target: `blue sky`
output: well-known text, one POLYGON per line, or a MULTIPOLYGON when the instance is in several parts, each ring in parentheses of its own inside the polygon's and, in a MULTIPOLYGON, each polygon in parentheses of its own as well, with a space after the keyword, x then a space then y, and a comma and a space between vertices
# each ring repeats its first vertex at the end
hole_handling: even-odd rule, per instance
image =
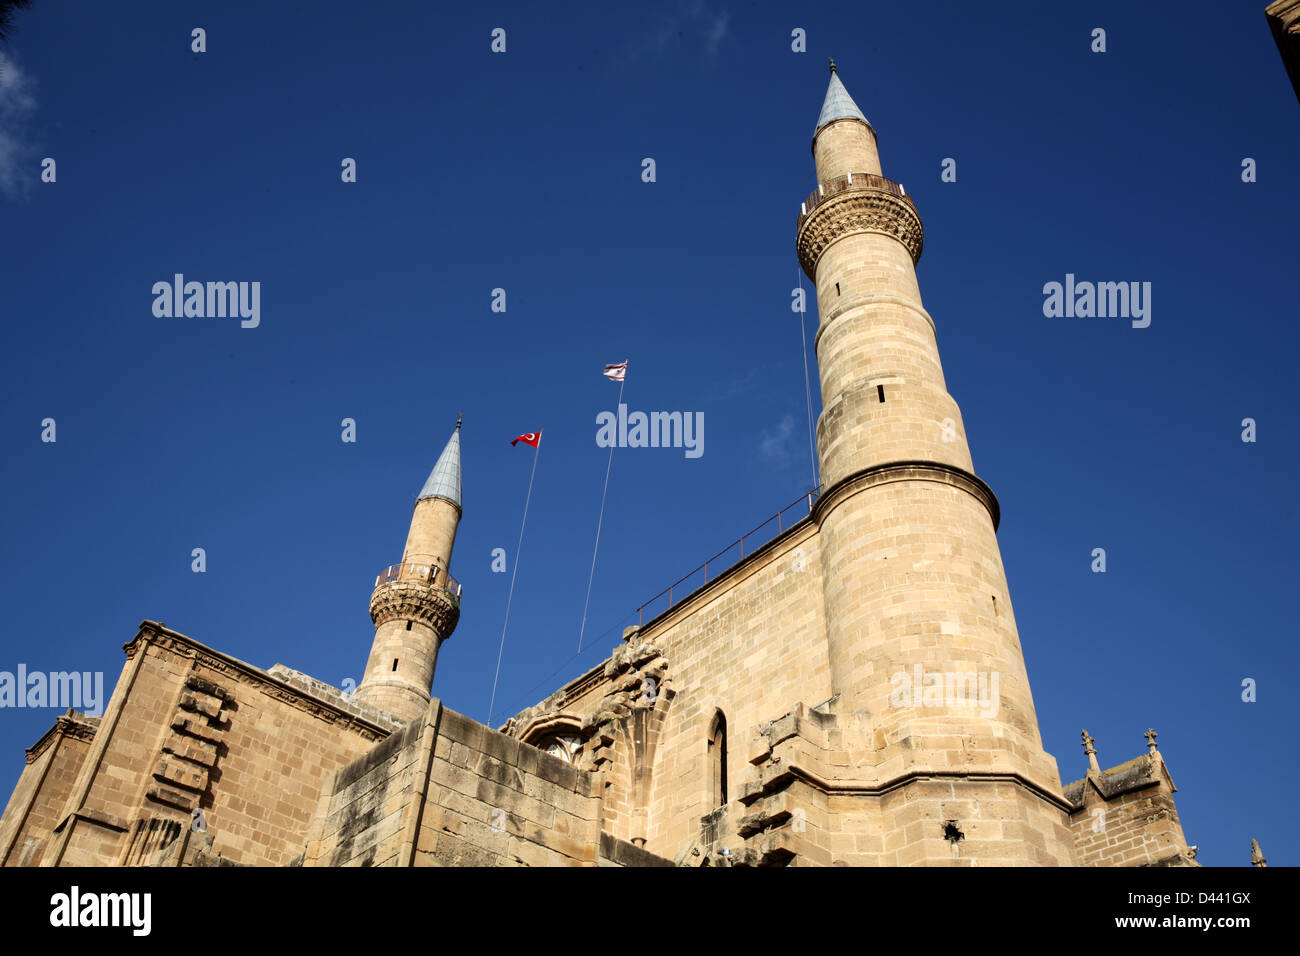
MULTIPOLYGON (((497 720, 535 702, 607 655, 643 601, 806 491, 811 482, 799 319, 790 309, 798 205, 817 184, 808 147, 834 55, 846 86, 878 131, 885 174, 908 187, 927 227, 918 277, 979 472, 1002 502, 1000 541, 1044 740, 1067 782, 1083 775, 1080 727, 1094 734, 1103 767, 1137 757, 1152 726, 1176 783, 1183 828, 1207 865, 1244 865, 1254 836, 1273 863, 1296 863, 1298 839, 1288 821, 1296 724, 1294 414, 1297 105, 1258 2, 1183 4, 1177 15, 1141 4, 907 4, 743 5, 715 0, 647 5, 486 6, 203 3, 74 4, 40 0, 17 20, 0 83, 1 494, 5 503, 0 670, 99 670, 112 688, 140 619, 153 619, 260 667, 282 662, 337 685, 360 677, 373 634, 366 607, 375 574, 400 559, 413 501, 463 408, 464 513, 451 570, 466 588, 460 626, 443 648, 433 691, 455 710, 486 720, 510 575, 491 572, 492 549, 514 551, 533 452, 512 437, 544 428, 495 709, 497 720), (695 460, 674 449, 616 450, 583 656, 574 660, 607 456, 595 443, 595 418, 618 394, 600 368, 631 356, 624 399, 632 409, 704 412, 705 454, 695 460), (1069 273, 1086 280, 1152 282, 1152 322, 1043 317, 1043 285, 1069 273), (261 282, 261 322, 154 317, 152 285, 179 272, 197 280, 261 282), (357 159, 357 183, 339 181, 343 157, 357 159), (39 182, 42 158, 56 159, 57 182, 39 182), (207 53, 190 52, 193 27, 207 30, 207 53), (1107 30, 1107 52, 1090 52, 1092 28, 1107 30), (357 443, 340 441, 342 419, 356 419, 357 443), (207 572, 190 572, 193 548, 206 549, 207 572), (56 419, 57 443, 40 441, 44 418, 56 419), (1106 574, 1089 570, 1096 547, 1107 550, 1106 574), (490 52, 495 27, 506 29, 506 53, 490 52), (807 53, 791 52, 793 29, 806 30, 807 53), (957 160, 957 182, 940 182, 946 157, 957 160), (1245 417, 1257 420, 1257 442, 1240 440, 1245 417), (656 160, 656 183, 641 182, 643 158, 656 160), (1242 182, 1243 158, 1256 160, 1258 181, 1242 182), (490 311, 494 288, 506 289, 506 312, 490 311), (1257 701, 1241 701, 1245 678, 1257 680, 1257 701)), ((31 746, 58 711, 0 710, 0 789, 7 797, 31 746)))

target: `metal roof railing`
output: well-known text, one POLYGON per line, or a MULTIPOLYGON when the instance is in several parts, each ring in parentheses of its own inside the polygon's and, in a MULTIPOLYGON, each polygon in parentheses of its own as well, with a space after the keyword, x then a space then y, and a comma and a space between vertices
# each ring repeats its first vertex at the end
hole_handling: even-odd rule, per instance
MULTIPOLYGON (((714 575, 714 581, 745 557, 745 546, 747 539, 751 542, 750 552, 778 536, 793 522, 787 522, 784 517, 789 511, 806 503, 807 513, 811 515, 814 500, 822 489, 818 486, 800 497, 726 547, 699 566, 644 603, 637 609, 638 625, 642 624, 644 610, 666 595, 668 604, 662 611, 666 611, 675 605, 674 593, 685 597, 709 582, 709 564, 717 566, 718 560, 739 547, 739 556, 724 565, 723 569, 714 575), (764 535, 761 542, 753 543, 753 537, 776 521, 776 535, 764 535), (693 578, 703 571, 703 580, 685 589, 681 586, 693 578)), ((664 612, 658 611, 652 617, 664 612)))

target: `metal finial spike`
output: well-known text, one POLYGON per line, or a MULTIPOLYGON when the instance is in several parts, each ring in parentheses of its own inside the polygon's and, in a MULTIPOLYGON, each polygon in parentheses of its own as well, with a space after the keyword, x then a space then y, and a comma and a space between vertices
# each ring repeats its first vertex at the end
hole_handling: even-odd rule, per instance
POLYGON ((463 411, 458 414, 458 419, 456 425, 456 429, 460 430, 462 424, 463 416, 463 411))
POLYGON ((830 73, 835 74, 836 72, 836 66, 835 62, 833 58, 828 58, 830 73))

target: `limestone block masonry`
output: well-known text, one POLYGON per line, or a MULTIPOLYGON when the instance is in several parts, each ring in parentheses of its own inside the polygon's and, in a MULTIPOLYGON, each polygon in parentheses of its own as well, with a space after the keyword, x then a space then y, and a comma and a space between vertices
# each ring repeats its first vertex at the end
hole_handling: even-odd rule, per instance
POLYGON ((946 390, 933 321, 923 307, 914 268, 922 243, 920 218, 903 190, 882 177, 875 132, 863 118, 839 118, 815 132, 814 148, 819 183, 844 175, 848 182, 800 219, 797 242, 802 265, 817 286, 819 320, 816 347, 824 410, 817 428, 823 486, 819 533, 833 704, 829 708, 845 748, 892 783, 877 805, 885 833, 912 833, 898 863, 942 863, 953 859, 953 847, 936 821, 940 806, 995 801, 1004 806, 1001 823, 963 830, 962 859, 1046 864, 1075 863, 1055 761, 1043 750, 996 537, 997 506, 992 494, 975 475, 958 405, 946 390), (928 672, 997 681, 996 707, 978 709, 965 699, 923 700, 920 691, 900 703, 893 677, 928 672))

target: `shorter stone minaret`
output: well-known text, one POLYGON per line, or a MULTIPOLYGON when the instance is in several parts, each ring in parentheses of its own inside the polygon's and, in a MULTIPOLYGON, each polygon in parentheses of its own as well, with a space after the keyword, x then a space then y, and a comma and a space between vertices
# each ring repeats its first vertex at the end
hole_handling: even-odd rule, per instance
POLYGON ((427 710, 439 647, 454 631, 460 612, 460 585, 447 574, 461 513, 460 420, 421 492, 416 503, 401 564, 391 566, 379 575, 370 602, 370 614, 377 630, 363 678, 356 695, 358 701, 382 710, 406 723, 418 718, 427 710))

